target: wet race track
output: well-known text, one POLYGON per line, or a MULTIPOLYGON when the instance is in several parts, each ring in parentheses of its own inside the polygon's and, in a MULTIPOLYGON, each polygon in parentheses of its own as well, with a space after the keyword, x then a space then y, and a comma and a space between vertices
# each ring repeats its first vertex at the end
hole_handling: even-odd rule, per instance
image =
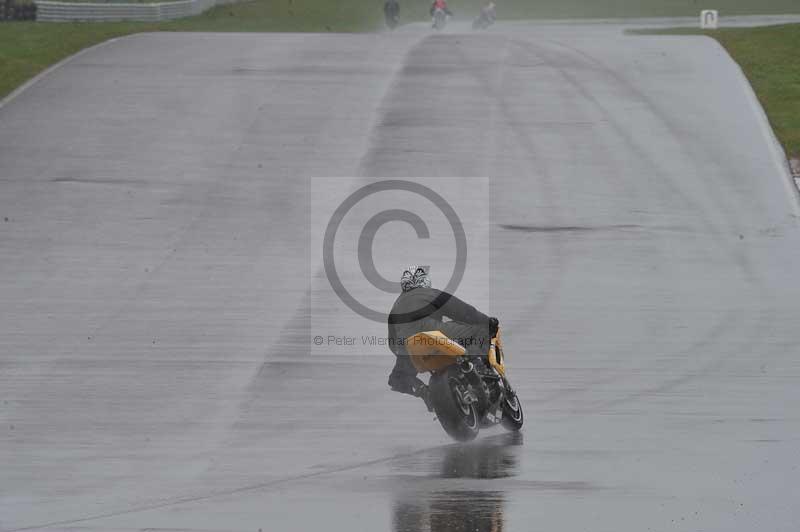
MULTIPOLYGON (((452 29, 436 36, 421 26, 378 35, 146 34, 113 41, 73 58, 0 109, 0 529, 269 531, 350 530, 409 532, 724 530, 797 530, 800 523, 798 377, 800 233, 796 192, 763 116, 738 68, 714 41, 702 37, 629 37, 617 26, 507 24, 479 34, 452 29), (385 382, 394 357, 382 346, 314 346, 313 336, 385 335, 385 326, 351 312, 329 287, 319 249, 328 207, 375 178, 418 178, 451 201, 476 237, 461 294, 501 318, 511 379, 525 406, 526 424, 520 434, 487 429, 470 445, 453 444, 419 400, 389 392, 385 382)), ((432 263, 434 283, 446 283, 452 243, 417 250, 390 243, 417 239, 402 223, 381 228, 374 243, 376 270, 393 280, 407 263, 432 263)), ((357 221, 340 225, 343 255, 362 230, 357 221)), ((373 197, 381 208, 416 208, 407 196, 373 197)), ((367 290, 361 300, 388 311, 393 295, 367 290)), ((339 267, 345 283, 357 284, 358 268, 339 267)))

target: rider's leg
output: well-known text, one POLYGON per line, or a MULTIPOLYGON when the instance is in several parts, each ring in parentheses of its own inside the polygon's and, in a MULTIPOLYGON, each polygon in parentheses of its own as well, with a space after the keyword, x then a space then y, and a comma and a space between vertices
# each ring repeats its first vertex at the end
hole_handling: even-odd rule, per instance
POLYGON ((421 380, 417 376, 417 371, 411 362, 409 357, 405 355, 398 355, 396 359, 396 363, 389 376, 388 383, 392 390, 398 392, 422 398, 431 412, 432 410, 428 386, 421 380))
POLYGON ((489 324, 483 325, 475 325, 452 321, 443 324, 440 328, 441 332, 467 349, 467 354, 476 355, 487 356, 489 351, 491 336, 490 338, 489 324))
POLYGON ((396 357, 396 362, 389 376, 388 384, 394 391, 414 395, 413 390, 420 384, 424 384, 421 380, 416 377, 417 373, 416 369, 410 361, 409 357, 400 355, 396 357))

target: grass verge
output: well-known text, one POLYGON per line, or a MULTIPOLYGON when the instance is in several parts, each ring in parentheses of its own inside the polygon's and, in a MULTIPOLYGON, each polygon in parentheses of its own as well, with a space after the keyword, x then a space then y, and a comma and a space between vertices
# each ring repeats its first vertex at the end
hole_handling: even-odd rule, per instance
POLYGON ((0 25, 0 97, 5 96, 27 80, 54 63, 88 46, 122 35, 146 30, 151 26, 134 23, 86 23, 76 24, 66 23, 6 22, 0 25))
POLYGON ((255 0, 219 6, 197 16, 163 23, 111 22, 61 23, 29 22, 5 22, 0 25, 0 98, 4 97, 24 82, 54 63, 87 47, 112 38, 134 33, 152 31, 192 31, 235 32, 248 31, 341 32, 368 31, 380 27, 382 20, 381 3, 367 0, 255 0))
POLYGON ((710 31, 683 29, 657 30, 637 33, 679 35, 693 34, 706 35, 717 40, 740 66, 750 82, 763 107, 776 134, 789 158, 800 158, 800 61, 797 54, 800 49, 800 23, 787 25, 751 28, 726 28, 710 31))

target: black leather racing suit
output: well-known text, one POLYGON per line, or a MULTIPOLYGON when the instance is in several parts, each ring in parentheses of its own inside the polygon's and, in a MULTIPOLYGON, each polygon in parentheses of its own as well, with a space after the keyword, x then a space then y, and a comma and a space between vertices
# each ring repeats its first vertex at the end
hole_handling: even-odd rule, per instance
POLYGON ((488 353, 492 332, 489 317, 453 295, 431 288, 418 287, 401 293, 395 302, 388 318, 388 335, 390 348, 397 357, 395 365, 389 377, 389 385, 396 391, 413 394, 422 382, 416 378, 417 371, 410 360, 404 344, 406 339, 419 332, 438 330, 467 349, 468 354, 483 355, 488 353))

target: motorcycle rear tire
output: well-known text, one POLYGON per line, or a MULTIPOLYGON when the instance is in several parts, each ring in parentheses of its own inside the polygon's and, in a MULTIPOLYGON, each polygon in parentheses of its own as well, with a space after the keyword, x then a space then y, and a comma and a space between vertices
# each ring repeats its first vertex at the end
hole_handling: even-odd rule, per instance
POLYGON ((429 384, 434 410, 443 429, 454 439, 461 442, 473 440, 477 436, 480 426, 480 418, 475 404, 464 404, 459 399, 453 385, 457 382, 457 374, 459 370, 456 366, 452 366, 447 370, 432 376, 429 384))

